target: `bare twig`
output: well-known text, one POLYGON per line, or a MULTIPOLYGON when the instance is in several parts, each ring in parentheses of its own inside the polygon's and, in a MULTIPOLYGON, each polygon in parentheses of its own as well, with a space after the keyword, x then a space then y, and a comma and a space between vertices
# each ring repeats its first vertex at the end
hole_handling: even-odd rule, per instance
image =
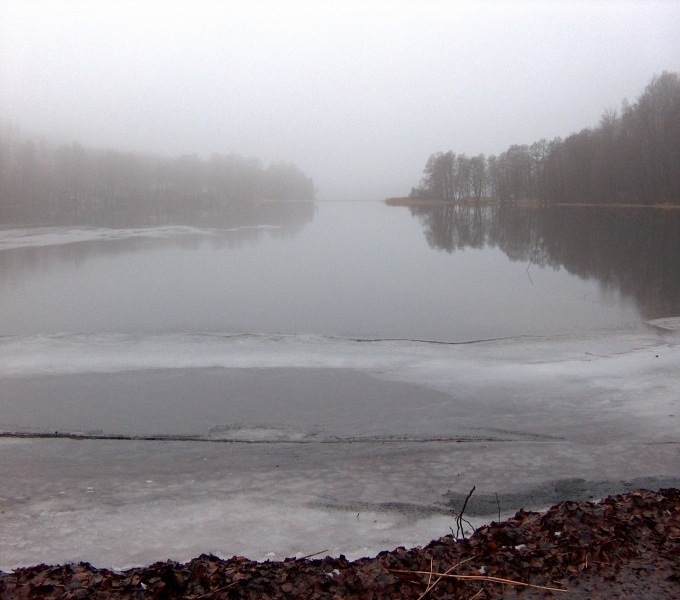
POLYGON ((460 513, 456 517, 456 522, 457 526, 456 537, 460 539, 465 539, 465 534, 463 524, 464 521, 471 529, 474 529, 470 522, 464 519, 463 517, 467 504, 469 500, 476 488, 476 486, 473 486, 466 498, 460 513))

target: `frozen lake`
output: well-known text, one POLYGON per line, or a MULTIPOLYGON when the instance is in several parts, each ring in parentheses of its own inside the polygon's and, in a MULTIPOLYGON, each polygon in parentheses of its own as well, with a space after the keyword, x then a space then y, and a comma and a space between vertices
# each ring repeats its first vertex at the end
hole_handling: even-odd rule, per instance
POLYGON ((412 210, 373 203, 329 203, 230 227, 165 226, 129 229, 13 229, 0 232, 0 432, 0 479, 0 570, 40 562, 87 560, 98 565, 121 567, 171 558, 185 561, 202 552, 270 558, 321 551, 357 556, 400 545, 422 544, 449 531, 455 511, 474 484, 473 520, 497 518, 497 493, 502 513, 546 505, 568 497, 592 497, 640 486, 679 485, 680 351, 679 334, 646 327, 645 320, 680 315, 675 218, 631 220, 630 213, 588 219, 579 211, 564 225, 559 214, 452 211, 447 207, 412 210), (637 229, 658 234, 626 242, 637 229))

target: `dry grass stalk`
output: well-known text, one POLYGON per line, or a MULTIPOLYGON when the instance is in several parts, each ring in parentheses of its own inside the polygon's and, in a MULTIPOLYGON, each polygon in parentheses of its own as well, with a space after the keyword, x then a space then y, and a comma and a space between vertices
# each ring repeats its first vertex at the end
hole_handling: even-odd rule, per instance
MULTIPOLYGON (((433 568, 433 557, 430 558, 431 566, 430 573, 429 573, 427 589, 419 596, 418 600, 423 600, 424 597, 442 580, 442 576, 438 577, 438 579, 432 583, 432 577, 434 573, 433 568)), ((448 574, 459 566, 474 559, 474 556, 455 564, 445 572, 448 574)))
MULTIPOLYGON (((439 578, 438 582, 442 578, 452 578, 462 580, 484 581, 496 583, 512 585, 557 592, 565 592, 570 591, 565 589, 526 583, 514 580, 490 576, 478 575, 459 575, 449 573, 453 568, 444 573, 431 573, 439 578)), ((399 570, 391 569, 390 572, 396 573, 430 575, 429 571, 419 571, 399 570)))

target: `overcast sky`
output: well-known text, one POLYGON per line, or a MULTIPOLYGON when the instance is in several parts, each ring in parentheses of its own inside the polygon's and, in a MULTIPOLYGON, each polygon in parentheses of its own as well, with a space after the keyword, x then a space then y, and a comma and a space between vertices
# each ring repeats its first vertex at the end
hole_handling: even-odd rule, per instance
POLYGON ((420 177, 427 157, 435 151, 498 154, 512 144, 562 136, 596 124, 605 107, 619 108, 624 97, 634 102, 654 75, 666 70, 680 71, 680 1, 529 2, 337 1, 210 2, 206 1, 0 1, 0 6, 0 118, 64 142, 77 141, 89 146, 168 154, 235 153, 262 158, 263 162, 292 161, 316 181, 320 199, 370 199, 407 194, 420 177))

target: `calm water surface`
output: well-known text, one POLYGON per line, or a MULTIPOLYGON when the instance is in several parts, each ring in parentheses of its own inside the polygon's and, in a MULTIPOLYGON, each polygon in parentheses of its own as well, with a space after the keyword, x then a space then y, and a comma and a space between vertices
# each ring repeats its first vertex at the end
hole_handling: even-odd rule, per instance
POLYGON ((457 341, 524 335, 547 335, 598 329, 637 327, 646 319, 680 313, 678 259, 678 215, 655 224, 626 212, 625 216, 579 211, 505 211, 489 208, 479 211, 450 207, 404 208, 375 203, 318 203, 315 209, 293 210, 289 219, 216 229, 180 227, 104 230, 51 229, 5 230, 0 233, 0 335, 75 333, 306 333, 363 338, 398 338, 457 341))

